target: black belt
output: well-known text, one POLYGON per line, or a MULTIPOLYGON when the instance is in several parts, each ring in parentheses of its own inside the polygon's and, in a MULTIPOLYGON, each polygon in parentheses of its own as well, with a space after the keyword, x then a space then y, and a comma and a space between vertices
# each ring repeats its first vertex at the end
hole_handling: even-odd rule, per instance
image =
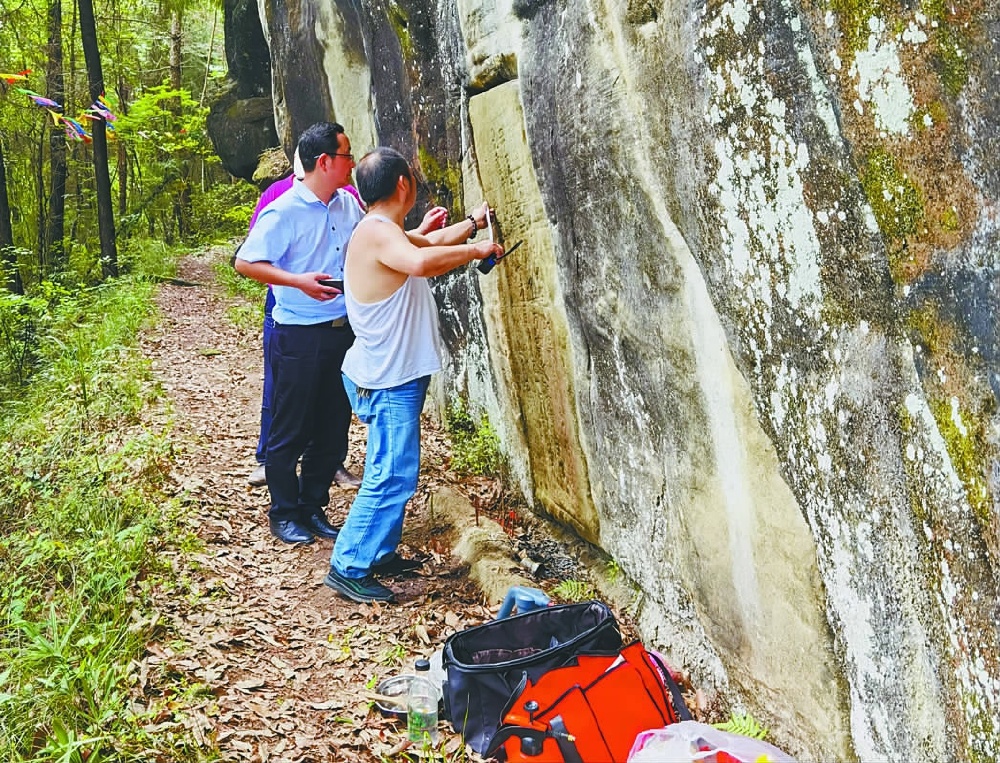
POLYGON ((349 320, 347 316, 343 316, 338 318, 317 323, 305 324, 280 324, 276 322, 276 326, 289 329, 333 328, 350 328, 349 320))

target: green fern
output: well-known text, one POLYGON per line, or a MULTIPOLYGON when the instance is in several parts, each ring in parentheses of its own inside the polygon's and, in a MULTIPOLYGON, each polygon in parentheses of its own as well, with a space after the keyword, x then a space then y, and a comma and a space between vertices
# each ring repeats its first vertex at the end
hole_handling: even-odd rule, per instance
POLYGON ((592 586, 586 583, 575 580, 565 580, 558 584, 553 590, 553 594, 562 599, 572 602, 581 602, 597 598, 596 593, 592 586))
POLYGON ((723 723, 717 723, 712 725, 720 730, 756 739, 763 740, 766 736, 769 730, 768 728, 763 726, 748 713, 742 713, 733 711, 729 720, 723 723))
POLYGON ((609 559, 605 564, 606 574, 609 582, 613 584, 613 583, 617 582, 622 575, 622 570, 617 561, 613 559, 609 559))

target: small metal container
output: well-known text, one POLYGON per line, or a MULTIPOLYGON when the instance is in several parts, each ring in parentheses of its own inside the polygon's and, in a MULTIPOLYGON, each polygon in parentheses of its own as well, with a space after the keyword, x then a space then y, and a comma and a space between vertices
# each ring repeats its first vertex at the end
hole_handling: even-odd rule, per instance
POLYGON ((375 700, 375 706, 384 716, 405 720, 407 716, 407 703, 410 683, 413 676, 409 674, 401 674, 384 679, 376 686, 376 692, 385 697, 398 698, 398 702, 391 703, 387 700, 375 700))

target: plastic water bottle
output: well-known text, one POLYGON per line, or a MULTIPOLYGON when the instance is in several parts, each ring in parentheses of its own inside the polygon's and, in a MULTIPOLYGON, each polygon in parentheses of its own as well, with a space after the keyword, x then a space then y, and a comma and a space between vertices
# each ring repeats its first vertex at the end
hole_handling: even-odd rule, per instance
POLYGON ((446 678, 446 672, 443 667, 443 648, 438 648, 429 658, 430 667, 429 670, 429 676, 439 693, 439 699, 443 694, 443 684, 446 678))
POLYGON ((548 596, 541 590, 524 586, 512 586, 508 591, 496 619, 503 619, 509 616, 516 607, 517 614, 522 614, 548 606, 551 602, 548 596))
POLYGON ((420 744, 436 745, 439 741, 438 720, 439 691, 430 678, 430 662, 425 659, 420 659, 415 662, 415 673, 410 682, 407 700, 407 733, 410 741, 420 744))

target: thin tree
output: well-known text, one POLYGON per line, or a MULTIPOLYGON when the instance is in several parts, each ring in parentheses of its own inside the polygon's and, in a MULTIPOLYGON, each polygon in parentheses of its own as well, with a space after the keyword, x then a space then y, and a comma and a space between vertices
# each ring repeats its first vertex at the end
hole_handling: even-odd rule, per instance
MULTIPOLYGON (((53 122, 49 132, 50 176, 50 190, 44 247, 50 268, 57 269, 66 265, 64 252, 66 178, 67 174, 67 155, 64 131, 53 122)), ((59 103, 65 103, 65 88, 63 72, 63 60, 61 0, 50 0, 47 75, 47 96, 59 103)))
MULTIPOLYGON (((128 191, 130 167, 129 162, 129 155, 124 141, 116 141, 117 149, 118 206, 119 218, 124 217, 128 211, 128 191)), ((119 114, 127 115, 129 106, 131 90, 124 77, 120 75, 116 89, 119 114)))
POLYGON ((0 142, 0 256, 7 272, 6 285, 8 290, 16 294, 24 294, 23 285, 18 269, 16 251, 14 247, 11 213, 7 189, 6 170, 2 142, 0 142))
MULTIPOLYGON (((113 206, 108 161, 106 130, 104 120, 97 120, 93 122, 92 143, 96 185, 99 231, 101 251, 102 276, 106 278, 118 276, 118 269, 113 206)), ((91 99, 95 101, 104 94, 105 89, 92 0, 79 0, 79 11, 82 46, 87 67, 91 99)))
MULTIPOLYGON (((182 87, 183 19, 184 2, 177 2, 171 10, 171 18, 169 60, 170 82, 173 90, 179 93, 182 87)), ((182 161, 178 169, 179 179, 179 190, 174 200, 174 214, 178 229, 179 239, 184 240, 188 233, 188 221, 191 203, 189 177, 189 167, 187 161, 182 161)), ((182 100, 179 95, 171 104, 171 109, 178 121, 182 115, 182 100)))

